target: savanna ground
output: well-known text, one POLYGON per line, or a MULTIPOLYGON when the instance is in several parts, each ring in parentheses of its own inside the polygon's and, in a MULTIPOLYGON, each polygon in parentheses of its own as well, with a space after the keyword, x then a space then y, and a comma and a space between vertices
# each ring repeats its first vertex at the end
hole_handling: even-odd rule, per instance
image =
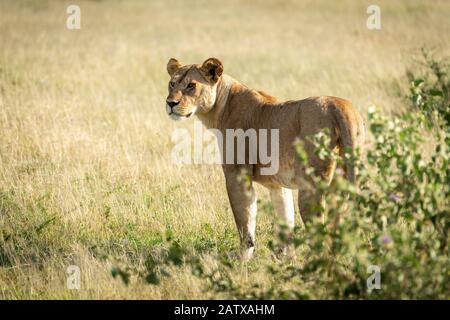
MULTIPOLYGON (((366 9, 373 1, 77 1, 81 9, 81 30, 66 29, 67 1, 1 1, 0 5, 0 299, 126 298, 133 299, 221 298, 221 293, 205 290, 203 282, 190 271, 188 265, 170 268, 171 277, 162 277, 160 285, 151 285, 132 274, 127 286, 119 277, 112 277, 111 270, 119 265, 139 269, 145 265, 149 254, 165 244, 168 233, 201 255, 206 266, 215 264, 215 254, 238 250, 238 238, 226 194, 223 175, 219 166, 176 166, 171 161, 171 132, 180 126, 192 129, 192 122, 172 122, 166 114, 164 105, 168 78, 165 67, 169 58, 174 57, 185 63, 199 63, 212 55, 224 61, 225 72, 253 88, 262 89, 282 99, 298 99, 315 95, 333 95, 351 99, 365 117, 370 105, 376 105, 387 114, 396 114, 405 110, 408 87, 406 72, 421 45, 436 49, 444 56, 450 55, 450 1, 375 1, 381 8, 382 30, 368 30, 366 9), (67 290, 67 268, 71 265, 78 265, 81 271, 81 290, 67 290)), ((260 213, 258 217, 256 258, 247 265, 237 266, 234 280, 270 286, 270 275, 258 266, 271 255, 267 244, 273 236, 273 217, 267 194, 258 187, 260 213)), ((304 285, 319 291, 312 282, 304 285)))

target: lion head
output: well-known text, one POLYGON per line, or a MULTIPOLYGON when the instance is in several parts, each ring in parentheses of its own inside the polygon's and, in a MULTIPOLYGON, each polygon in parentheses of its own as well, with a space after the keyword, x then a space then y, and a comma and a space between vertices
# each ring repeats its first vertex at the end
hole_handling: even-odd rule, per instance
POLYGON ((184 120, 196 113, 206 113, 212 109, 215 103, 216 98, 217 84, 223 72, 223 65, 217 58, 209 58, 201 65, 188 65, 182 66, 178 60, 171 58, 167 65, 167 70, 171 78, 168 85, 168 89, 169 93, 166 100, 166 110, 169 116, 175 120, 184 120))

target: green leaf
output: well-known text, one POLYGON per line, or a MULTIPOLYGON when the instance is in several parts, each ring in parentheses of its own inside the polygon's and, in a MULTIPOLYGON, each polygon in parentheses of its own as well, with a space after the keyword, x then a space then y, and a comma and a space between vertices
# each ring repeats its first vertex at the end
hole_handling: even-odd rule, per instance
POLYGON ((433 89, 433 88, 429 90, 428 93, 433 96, 438 96, 442 97, 443 96, 443 92, 441 90, 435 89, 433 89))
POLYGON ((151 284, 156 285, 160 284, 160 280, 156 272, 150 272, 146 277, 145 279, 147 283, 151 284))

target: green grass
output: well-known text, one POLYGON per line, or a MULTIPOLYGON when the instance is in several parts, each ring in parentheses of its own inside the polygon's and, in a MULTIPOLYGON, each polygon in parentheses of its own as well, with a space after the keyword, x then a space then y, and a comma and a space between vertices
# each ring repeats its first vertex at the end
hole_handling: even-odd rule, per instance
MULTIPOLYGON (((205 264, 213 267, 215 254, 238 250, 238 239, 228 202, 222 173, 219 166, 175 166, 170 161, 172 131, 179 126, 191 128, 191 122, 175 123, 167 117, 164 104, 168 77, 165 66, 170 56, 186 63, 199 63, 211 56, 219 57, 225 65, 225 72, 254 88, 262 89, 282 99, 298 99, 315 95, 335 95, 350 99, 364 115, 369 106, 375 104, 391 115, 406 109, 405 97, 408 87, 406 71, 419 47, 423 45, 438 49, 445 57, 450 55, 450 22, 448 15, 450 3, 438 0, 431 4, 420 1, 377 1, 382 11, 382 30, 368 31, 366 25, 368 1, 256 1, 251 3, 242 1, 78 1, 81 8, 81 30, 70 30, 65 27, 67 1, 0 1, 0 299, 133 298, 221 298, 220 294, 205 292, 201 281, 191 274, 188 266, 173 269, 170 278, 164 278, 159 286, 151 286, 133 276, 128 287, 110 275, 112 266, 144 267, 148 254, 164 247, 167 230, 182 244, 202 253, 205 264), (73 263, 81 268, 82 290, 72 291, 66 289, 67 267, 73 263)), ((255 260, 236 273, 235 278, 269 287, 271 278, 258 265, 270 255, 268 243, 272 238, 273 219, 266 191, 258 188, 260 198, 257 235, 258 246, 255 260)))

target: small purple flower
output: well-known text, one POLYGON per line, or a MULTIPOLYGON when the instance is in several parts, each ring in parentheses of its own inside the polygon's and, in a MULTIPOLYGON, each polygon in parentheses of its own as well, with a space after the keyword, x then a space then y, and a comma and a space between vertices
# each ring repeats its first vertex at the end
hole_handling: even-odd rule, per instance
POLYGON ((346 176, 345 175, 345 173, 343 169, 341 168, 336 168, 335 173, 335 175, 342 177, 346 176))
POLYGON ((392 243, 393 241, 390 235, 386 234, 385 233, 382 237, 381 235, 381 241, 384 245, 388 245, 392 243))
POLYGON ((399 202, 401 201, 401 197, 393 193, 392 192, 389 196, 389 199, 395 202, 399 202))

